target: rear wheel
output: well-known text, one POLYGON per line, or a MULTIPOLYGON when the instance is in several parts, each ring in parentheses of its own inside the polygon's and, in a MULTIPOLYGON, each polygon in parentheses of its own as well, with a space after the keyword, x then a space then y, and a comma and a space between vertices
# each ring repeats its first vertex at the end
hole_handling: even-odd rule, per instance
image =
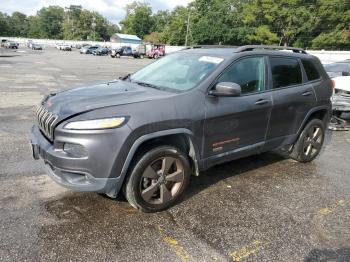
POLYGON ((190 172, 190 165, 187 156, 176 148, 169 146, 161 146, 151 150, 142 156, 136 163, 131 171, 124 186, 124 190, 125 196, 129 203, 134 207, 140 209, 145 212, 157 212, 166 209, 172 205, 177 201, 184 191, 189 182, 190 172))
POLYGON ((324 141, 325 131, 324 124, 321 120, 317 119, 313 119, 307 124, 294 145, 292 150, 290 154, 290 157, 295 160, 301 162, 309 162, 313 160, 317 157, 321 150, 324 141))

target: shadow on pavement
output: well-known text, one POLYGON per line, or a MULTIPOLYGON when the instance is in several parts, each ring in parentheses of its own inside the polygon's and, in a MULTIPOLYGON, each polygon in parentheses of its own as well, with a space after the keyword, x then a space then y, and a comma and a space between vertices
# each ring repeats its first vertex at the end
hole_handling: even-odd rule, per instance
POLYGON ((336 262, 346 262, 350 261, 350 248, 341 248, 336 250, 322 249, 313 249, 304 260, 306 262, 331 262, 329 261, 336 262))

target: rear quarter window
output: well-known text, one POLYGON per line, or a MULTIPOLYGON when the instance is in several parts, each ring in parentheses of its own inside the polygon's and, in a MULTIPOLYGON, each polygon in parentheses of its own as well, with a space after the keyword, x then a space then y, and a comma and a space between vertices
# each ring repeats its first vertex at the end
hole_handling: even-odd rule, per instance
POLYGON ((300 65, 298 60, 294 58, 278 57, 270 57, 270 62, 271 70, 272 74, 273 86, 274 89, 278 88, 291 86, 294 85, 302 84, 302 75, 300 65))
POLYGON ((310 61, 308 60, 304 60, 303 58, 302 63, 304 68, 309 82, 315 80, 320 79, 320 75, 314 64, 310 61))

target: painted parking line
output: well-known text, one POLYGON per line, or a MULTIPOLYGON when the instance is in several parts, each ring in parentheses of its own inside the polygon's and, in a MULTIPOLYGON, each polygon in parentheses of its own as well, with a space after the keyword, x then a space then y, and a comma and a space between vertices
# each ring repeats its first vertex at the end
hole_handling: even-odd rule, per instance
POLYGON ((236 251, 231 252, 230 255, 230 257, 234 260, 232 261, 238 262, 244 260, 244 259, 249 257, 254 254, 255 254, 265 246, 269 243, 263 241, 257 240, 255 240, 247 246, 244 247, 236 251))
POLYGON ((160 235, 162 239, 167 245, 171 247, 171 248, 181 260, 182 262, 186 262, 189 261, 189 254, 185 249, 185 248, 180 245, 177 240, 165 234, 164 229, 160 226, 158 224, 157 228, 160 235))

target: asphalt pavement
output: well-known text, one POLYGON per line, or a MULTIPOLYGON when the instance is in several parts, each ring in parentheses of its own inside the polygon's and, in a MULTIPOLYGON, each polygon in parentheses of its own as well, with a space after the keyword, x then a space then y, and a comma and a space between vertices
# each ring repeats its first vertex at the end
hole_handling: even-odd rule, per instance
POLYGON ((34 109, 44 95, 52 92, 114 79, 137 70, 153 60, 147 59, 97 57, 79 54, 77 50, 66 52, 50 48, 40 51, 34 51, 21 47, 18 51, 0 49, 0 261, 294 261, 350 261, 350 132, 327 132, 325 149, 313 163, 303 164, 284 158, 274 153, 265 153, 217 166, 192 178, 191 183, 183 199, 175 206, 166 211, 154 214, 146 214, 134 209, 123 199, 114 200, 98 194, 74 192, 56 185, 45 173, 41 162, 32 159, 29 143, 29 130, 34 121, 34 109))

